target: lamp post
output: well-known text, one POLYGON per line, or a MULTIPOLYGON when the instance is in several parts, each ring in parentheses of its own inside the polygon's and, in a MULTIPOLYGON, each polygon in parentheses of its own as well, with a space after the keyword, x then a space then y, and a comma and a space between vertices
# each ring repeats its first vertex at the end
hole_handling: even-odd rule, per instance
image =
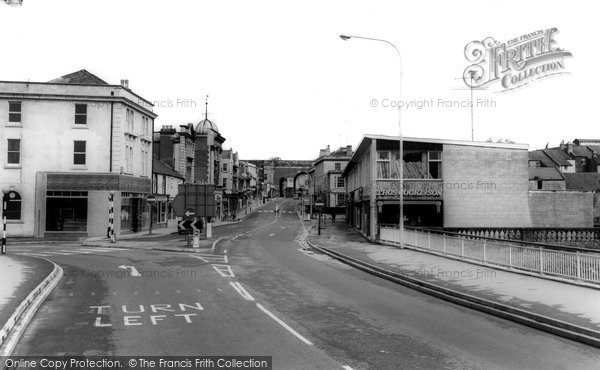
MULTIPOLYGON (((399 193, 399 242, 401 247, 403 247, 404 221, 403 202, 403 137, 401 119, 401 108, 398 106, 398 119, 399 141, 399 193)), ((382 39, 342 34, 339 36, 342 40, 347 41, 353 38, 362 40, 382 42, 392 47, 396 52, 398 56, 399 77, 398 86, 398 102, 401 98, 402 70, 402 57, 399 50, 392 42, 382 39)))
POLYGON ((6 218, 7 205, 8 200, 9 202, 8 195, 9 191, 7 190, 2 190, 2 222, 3 226, 2 237, 0 241, 0 254, 6 254, 6 223, 7 217, 6 218))

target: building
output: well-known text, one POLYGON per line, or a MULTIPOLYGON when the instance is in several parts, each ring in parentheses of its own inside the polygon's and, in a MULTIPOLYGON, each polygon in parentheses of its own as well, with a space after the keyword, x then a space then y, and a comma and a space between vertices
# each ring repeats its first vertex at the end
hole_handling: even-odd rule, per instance
POLYGON ((176 219, 172 206, 172 202, 178 193, 178 186, 184 183, 184 176, 177 172, 168 164, 155 157, 153 161, 153 179, 152 184, 153 188, 152 192, 157 201, 152 206, 152 223, 161 226, 168 226, 168 221, 176 219))
POLYGON ((571 142, 566 143, 562 142, 559 147, 549 148, 529 152, 529 165, 532 167, 553 167, 557 168, 564 173, 579 173, 583 172, 588 173, 598 173, 600 166, 600 139, 575 139, 571 142))
POLYGON ((329 146, 325 149, 321 149, 318 157, 313 164, 314 173, 311 174, 312 181, 313 203, 320 199, 324 202, 326 208, 325 213, 343 213, 346 198, 345 181, 342 175, 343 171, 353 154, 352 147, 353 146, 349 145, 345 147, 341 147, 332 153, 329 146))
POLYGON ((383 225, 399 225, 399 196, 403 193, 404 205, 404 224, 408 226, 442 228, 454 231, 481 230, 511 232, 525 228, 593 228, 593 193, 585 191, 553 190, 530 190, 529 156, 528 145, 435 139, 405 138, 402 158, 404 186, 401 193, 398 185, 400 158, 398 137, 365 135, 343 172, 348 199, 347 218, 350 225, 356 228, 373 240, 378 240, 379 227, 383 225))
POLYGON ((190 123, 186 125, 179 125, 179 132, 172 125, 164 125, 159 132, 154 132, 153 147, 153 153, 159 160, 171 167, 178 173, 184 176, 185 183, 193 183, 195 172, 195 145, 194 141, 195 135, 194 125, 190 123))
POLYGON ((151 192, 152 130, 154 120, 153 105, 130 89, 128 80, 122 80, 120 85, 109 84, 86 70, 81 70, 47 82, 0 81, 0 187, 4 190, 12 190, 16 196, 9 202, 11 210, 7 215, 9 235, 42 237, 54 233, 78 233, 89 236, 102 236, 107 234, 109 211, 109 195, 113 197, 115 231, 117 235, 145 229, 149 224, 149 207, 145 200, 151 192))

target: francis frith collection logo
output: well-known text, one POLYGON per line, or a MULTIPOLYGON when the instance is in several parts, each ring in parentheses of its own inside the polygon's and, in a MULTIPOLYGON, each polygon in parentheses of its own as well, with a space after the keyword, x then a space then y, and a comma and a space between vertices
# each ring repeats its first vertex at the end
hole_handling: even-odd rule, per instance
POLYGON ((549 28, 522 35, 504 42, 500 42, 491 37, 487 37, 481 41, 473 41, 465 46, 464 53, 467 60, 470 64, 463 73, 463 79, 466 85, 473 88, 477 88, 497 85, 498 91, 507 91, 522 87, 535 80, 559 74, 566 73, 564 58, 572 55, 569 51, 559 48, 555 39, 558 28, 549 28))

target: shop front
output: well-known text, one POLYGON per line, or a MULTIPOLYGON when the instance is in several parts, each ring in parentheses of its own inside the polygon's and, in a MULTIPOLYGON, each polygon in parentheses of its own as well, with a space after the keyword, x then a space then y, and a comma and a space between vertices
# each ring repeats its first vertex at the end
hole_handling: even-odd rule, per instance
POLYGON ((107 173, 51 173, 39 172, 36 176, 36 192, 35 237, 41 237, 53 233, 78 233, 89 236, 105 236, 107 232, 110 205, 112 205, 115 231, 116 235, 143 230, 148 228, 150 220, 150 208, 146 201, 151 189, 150 179, 107 173))
MULTIPOLYGON (((443 184, 441 180, 423 180, 405 179, 403 183, 403 217, 405 226, 426 227, 443 227, 443 184)), ((378 221, 379 225, 391 225, 396 226, 399 224, 400 204, 399 180, 378 180, 376 192, 378 211, 378 221)))

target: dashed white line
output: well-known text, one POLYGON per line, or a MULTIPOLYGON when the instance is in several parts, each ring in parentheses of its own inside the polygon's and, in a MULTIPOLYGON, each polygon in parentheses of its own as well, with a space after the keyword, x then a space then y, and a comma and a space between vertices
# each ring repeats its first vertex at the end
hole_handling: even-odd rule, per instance
POLYGON ((242 285, 238 282, 230 282, 230 285, 245 299, 249 301, 253 301, 255 300, 253 296, 248 293, 242 285))
POLYGON ((310 346, 310 345, 314 344, 301 335, 288 325, 273 314, 259 303, 256 303, 257 307, 282 326, 287 330, 306 344, 310 346))
POLYGON ((345 365, 347 366, 342 366, 343 369, 348 370, 353 370, 353 368, 349 366, 345 365))

